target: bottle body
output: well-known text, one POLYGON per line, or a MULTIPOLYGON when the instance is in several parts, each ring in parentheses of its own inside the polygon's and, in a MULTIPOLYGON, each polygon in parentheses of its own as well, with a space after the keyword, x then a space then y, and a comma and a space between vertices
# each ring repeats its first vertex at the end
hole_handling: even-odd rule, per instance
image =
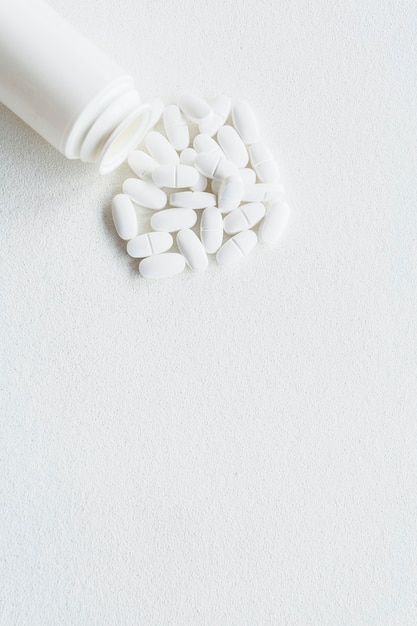
POLYGON ((63 154, 69 158, 80 158, 85 161, 99 162, 101 171, 109 171, 118 165, 138 142, 145 131, 149 112, 147 105, 142 105, 132 77, 111 59, 69 24, 43 0, 0 0, 0 100, 63 154))

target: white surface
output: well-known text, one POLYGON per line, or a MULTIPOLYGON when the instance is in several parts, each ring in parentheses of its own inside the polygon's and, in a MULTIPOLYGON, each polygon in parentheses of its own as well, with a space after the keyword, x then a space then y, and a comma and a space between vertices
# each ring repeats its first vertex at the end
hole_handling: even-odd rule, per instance
POLYGON ((1 471, 1 625, 216 625, 413 625, 417 622, 416 485, 416 292, 416 4, 408 1, 285 2, 165 2, 53 0, 53 5, 138 77, 143 97, 161 95, 168 103, 187 90, 211 97, 224 92, 253 102, 268 142, 277 154, 293 213, 286 237, 275 251, 259 246, 242 265, 225 270, 213 266, 202 276, 189 272, 158 284, 143 281, 110 223, 110 201, 130 172, 128 167, 101 179, 93 167, 65 160, 9 112, 1 107, 1 471))

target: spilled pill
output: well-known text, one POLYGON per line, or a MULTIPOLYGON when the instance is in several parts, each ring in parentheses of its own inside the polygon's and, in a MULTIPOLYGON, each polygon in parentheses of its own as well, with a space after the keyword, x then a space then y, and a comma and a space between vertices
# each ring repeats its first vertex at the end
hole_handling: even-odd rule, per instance
POLYGON ((239 175, 234 175, 223 180, 218 192, 218 207, 222 213, 226 213, 232 211, 238 207, 241 201, 244 190, 244 186, 239 175))
POLYGON ((217 153, 212 153, 202 152, 197 155, 195 162, 195 168, 208 178, 223 179, 237 173, 237 169, 235 165, 217 153))
POLYGON ((189 131, 187 122, 183 114, 177 105, 172 104, 167 106, 164 110, 163 115, 164 128, 168 139, 172 145, 177 150, 184 150, 189 144, 189 131))
POLYGON ((223 222, 222 215, 219 209, 215 207, 208 207, 202 213, 200 225, 200 236, 203 245, 207 253, 214 253, 219 249, 222 244, 223 238, 223 222))
POLYGON ((123 184, 123 192, 133 201, 142 206, 155 210, 161 209, 166 206, 167 198, 166 193, 153 184, 145 181, 133 178, 127 178, 123 184))
POLYGON ((226 95, 221 95, 210 101, 209 104, 213 113, 213 116, 207 118, 199 123, 199 129, 200 133, 206 133, 212 137, 225 122, 230 113, 231 107, 231 98, 226 95))
POLYGON ((144 233, 133 238, 127 244, 127 253, 134 258, 141 258, 164 252, 172 247, 173 243, 173 237, 167 232, 154 232, 144 233))
POLYGON ((117 194, 112 201, 112 216, 115 228, 120 238, 126 240, 130 239, 136 236, 138 227, 136 211, 130 198, 124 194, 117 194))
POLYGON ((277 162, 276 162, 272 153, 264 143, 258 142, 251 145, 249 149, 250 153, 250 158, 252 166, 260 180, 266 183, 276 183, 279 179, 279 171, 277 162))
POLYGON ((276 243, 281 236, 286 227, 289 220, 290 209, 287 203, 283 201, 279 201, 272 204, 263 221, 259 229, 259 237, 263 242, 271 245, 276 243))
MULTIPOLYGON (((187 148, 182 150, 180 154, 180 163, 185 165, 194 166, 197 153, 194 148, 187 148)), ((190 186, 191 191, 205 191, 207 187, 208 182, 206 177, 197 170, 198 174, 198 179, 196 183, 190 186)))
POLYGON ((248 145, 257 142, 259 139, 259 130, 256 118, 252 108, 246 101, 239 101, 234 104, 232 108, 232 117, 234 126, 244 143, 248 145))
POLYGON ((173 164, 175 165, 179 163, 179 157, 175 149, 168 140, 167 138, 157 131, 150 131, 145 138, 145 144, 147 149, 150 154, 160 165, 167 164, 173 164))
POLYGON ((219 145, 212 137, 207 134, 199 134, 194 137, 193 146, 197 153, 214 153, 222 156, 223 157, 225 156, 219 145))
POLYGON ((194 94, 185 94, 178 99, 178 106, 187 118, 188 117, 192 122, 198 123, 207 122, 213 117, 212 109, 204 99, 194 94))
POLYGON ((239 169, 238 173, 242 181, 245 186, 252 185, 256 183, 256 174, 254 170, 250 168, 242 168, 244 169, 239 169))
POLYGON ((230 239, 224 243, 217 253, 216 256, 217 263, 221 266, 229 265, 240 260, 245 256, 256 246, 257 240, 256 234, 250 230, 245 230, 235 235, 230 239))
POLYGON ((194 271, 199 272, 203 271, 207 268, 208 262, 207 254, 202 243, 196 234, 191 229, 183 229, 178 232, 176 239, 178 247, 185 259, 188 266, 194 271))
POLYGON ((224 153, 226 158, 240 169, 245 167, 250 159, 245 145, 236 130, 231 126, 226 125, 220 128, 217 134, 217 140, 224 153))
POLYGON ((179 192, 175 193, 170 196, 170 204, 175 207, 179 207, 191 209, 203 209, 210 206, 214 206, 216 203, 216 197, 214 194, 206 192, 198 192, 187 191, 183 192, 179 192))
POLYGON ((150 155, 144 152, 139 150, 134 150, 128 157, 128 163, 130 167, 137 176, 149 182, 152 182, 152 173, 155 168, 158 164, 150 155))
POLYGON ((194 226, 197 220, 197 214, 192 209, 170 208, 158 212, 152 215, 150 223, 153 230, 163 232, 176 232, 176 231, 194 226))
POLYGON ((277 199, 283 193, 283 189, 281 185, 277 184, 267 183, 259 183, 252 185, 246 186, 242 197, 242 201, 247 202, 258 202, 271 201, 277 199))
POLYGON ((225 232, 232 235, 251 228, 259 222, 264 217, 266 209, 263 203, 255 202, 253 203, 243 204, 238 208, 229 213, 223 220, 223 227, 225 232))
POLYGON ((150 256, 140 261, 139 266, 139 272, 144 278, 151 279, 155 279, 166 278, 181 273, 185 268, 185 259, 180 253, 171 253, 167 252, 161 254, 150 256))
POLYGON ((152 179, 155 185, 159 187, 182 188, 191 186, 197 183, 199 176, 199 172, 193 167, 187 165, 183 165, 162 165, 155 168, 152 173, 152 179))

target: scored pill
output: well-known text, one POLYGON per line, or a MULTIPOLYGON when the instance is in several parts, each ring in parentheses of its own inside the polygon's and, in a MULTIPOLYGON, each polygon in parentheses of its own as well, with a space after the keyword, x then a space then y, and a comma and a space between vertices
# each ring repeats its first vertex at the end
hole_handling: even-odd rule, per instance
POLYGON ((195 162, 195 167, 204 175, 209 178, 222 179, 237 174, 237 169, 235 165, 217 153, 210 153, 202 152, 197 155, 195 162))
POLYGON ((287 203, 283 201, 279 201, 272 204, 260 226, 259 231, 259 237, 263 242, 271 245, 276 243, 281 236, 286 227, 289 220, 290 209, 287 203))
POLYGON ((239 101, 234 104, 232 108, 232 117, 234 126, 244 143, 248 145, 257 142, 259 139, 259 133, 258 124, 252 108, 246 101, 239 101))
POLYGON ((210 206, 214 206, 216 203, 216 198, 214 194, 203 192, 198 192, 187 191, 183 192, 178 192, 170 195, 170 204, 175 207, 180 207, 190 209, 203 209, 210 206))
POLYGON ((196 234, 191 229, 182 229, 177 234, 176 240, 179 250, 183 255, 188 266, 194 271, 199 272, 203 271, 207 268, 208 262, 207 254, 202 243, 196 234))
POLYGON ((264 143, 258 142, 250 145, 250 157, 252 166, 256 172, 259 179, 266 183, 274 183, 279 181, 279 171, 277 162, 276 162, 272 153, 264 143))
POLYGON ((153 170, 152 177, 153 183, 159 187, 181 188, 189 187, 197 183, 200 175, 198 171, 193 167, 179 164, 181 165, 164 165, 158 166, 153 170))
POLYGON ((145 138, 145 144, 147 149, 150 154, 160 165, 167 164, 173 164, 175 165, 179 163, 179 157, 176 151, 167 138, 157 131, 150 131, 145 138))
MULTIPOLYGON (((197 153, 194 148, 186 148, 180 152, 180 163, 185 165, 194 166, 197 153)), ((198 180, 194 185, 190 185, 190 189, 193 191, 205 191, 207 187, 208 182, 206 177, 198 171, 198 180)))
POLYGON ((245 230, 235 235, 230 239, 224 243, 222 247, 218 251, 216 257, 217 263, 221 266, 225 266, 240 260, 245 256, 256 246, 257 238, 256 234, 250 230, 245 230))
POLYGON ((171 248, 173 241, 172 236, 167 232, 150 232, 148 233, 144 233, 133 238, 127 244, 127 253, 134 258, 142 258, 156 254, 162 253, 171 248))
POLYGON ((150 155, 142 151, 138 150, 134 150, 129 154, 128 159, 128 163, 130 167, 137 176, 149 182, 152 182, 152 173, 155 168, 158 164, 150 155))
POLYGON ((249 160, 248 152, 245 145, 236 130, 231 126, 226 125, 220 128, 217 134, 217 140, 225 155, 228 160, 233 163, 239 168, 244 168, 247 164, 249 160))
POLYGON ((171 104, 166 107, 163 113, 164 128, 169 141, 176 150, 184 150, 189 144, 189 131, 187 122, 183 114, 177 105, 171 104))
POLYGON ((206 133, 212 137, 224 123, 230 114, 231 106, 231 98, 226 95, 221 95, 208 102, 214 115, 199 123, 199 129, 200 133, 206 133))
POLYGON ((283 191, 283 187, 279 184, 263 183, 259 183, 253 185, 245 186, 244 192, 242 197, 242 201, 247 202, 261 202, 274 200, 278 198, 282 195, 283 191))
POLYGON ((133 238, 137 235, 138 225, 135 207, 129 197, 124 194, 117 194, 112 201, 112 216, 115 228, 120 238, 126 240, 133 238))
POLYGON ((219 209, 215 207, 208 207, 202 213, 200 225, 200 235, 202 243, 207 253, 214 253, 219 249, 222 244, 223 238, 223 222, 222 215, 219 209))
POLYGON ((150 256, 140 261, 139 266, 139 271, 143 278, 154 279, 166 278, 181 273, 185 268, 185 259, 180 253, 171 253, 168 252, 151 256, 150 256))
POLYGON ((234 210, 239 206, 244 190, 244 186, 239 176, 235 175, 224 179, 218 191, 218 207, 223 214, 234 210))
POLYGON ((178 105, 184 115, 197 124, 203 121, 208 121, 213 118, 213 113, 211 108, 207 102, 202 98, 194 94, 185 94, 178 99, 178 105))
POLYGON ((223 228, 226 233, 232 235, 251 228, 259 222, 264 217, 266 209, 262 203, 256 202, 242 205, 237 209, 229 213, 223 220, 223 228))
POLYGON ((123 191, 131 200, 144 207, 155 210, 161 209, 166 206, 167 197, 164 192, 153 184, 134 178, 127 178, 123 184, 123 191))
POLYGON ((190 228, 194 226, 197 220, 197 215, 192 209, 170 208, 158 212, 152 215, 150 223, 152 228, 156 231, 163 232, 174 232, 186 228, 190 228))

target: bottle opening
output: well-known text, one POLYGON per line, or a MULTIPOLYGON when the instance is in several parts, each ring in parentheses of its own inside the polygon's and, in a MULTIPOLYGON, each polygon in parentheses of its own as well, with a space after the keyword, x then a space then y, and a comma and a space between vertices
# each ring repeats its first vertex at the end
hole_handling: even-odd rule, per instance
POLYGON ((151 113, 151 106, 146 103, 137 108, 124 119, 114 130, 103 145, 98 161, 99 170, 100 174, 105 174, 110 172, 117 168, 127 157, 132 150, 139 144, 148 129, 148 124, 151 113))

